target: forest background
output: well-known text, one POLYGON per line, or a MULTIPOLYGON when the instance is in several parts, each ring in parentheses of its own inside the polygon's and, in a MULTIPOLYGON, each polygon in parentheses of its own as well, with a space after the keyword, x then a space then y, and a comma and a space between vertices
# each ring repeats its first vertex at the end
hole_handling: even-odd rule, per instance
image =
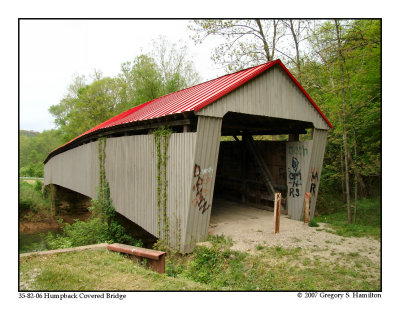
MULTIPOLYGON (((246 20, 195 20, 188 23, 192 34, 191 39, 200 45, 211 36, 219 39, 221 43, 210 54, 216 65, 224 67, 227 73, 232 72, 280 58, 318 105, 334 126, 329 132, 321 182, 320 205, 328 211, 333 206, 329 203, 331 195, 340 196, 341 206, 346 208, 348 222, 355 221, 358 199, 379 196, 381 187, 381 114, 382 110, 381 59, 381 20, 281 20, 270 20, 250 19, 246 20)), ((61 100, 50 107, 49 111, 54 118, 56 129, 34 132, 20 129, 19 144, 19 175, 27 177, 43 177, 43 161, 49 152, 98 124, 128 109, 158 97, 199 83, 200 79, 186 47, 160 38, 153 43, 152 52, 139 55, 132 60, 122 63, 119 75, 107 78, 98 70, 89 77, 78 75, 73 78, 65 96, 61 100)))

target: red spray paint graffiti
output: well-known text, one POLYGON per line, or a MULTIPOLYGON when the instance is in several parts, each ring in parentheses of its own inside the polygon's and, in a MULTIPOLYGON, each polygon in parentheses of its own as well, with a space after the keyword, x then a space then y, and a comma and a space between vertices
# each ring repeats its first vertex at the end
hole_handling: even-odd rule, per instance
POLYGON ((201 169, 200 165, 195 164, 194 169, 193 176, 196 181, 192 189, 192 191, 196 192, 195 198, 191 201, 193 206, 198 208, 203 214, 206 210, 210 208, 211 205, 207 202, 206 198, 209 193, 208 185, 211 179, 213 170, 211 167, 207 169, 201 169))

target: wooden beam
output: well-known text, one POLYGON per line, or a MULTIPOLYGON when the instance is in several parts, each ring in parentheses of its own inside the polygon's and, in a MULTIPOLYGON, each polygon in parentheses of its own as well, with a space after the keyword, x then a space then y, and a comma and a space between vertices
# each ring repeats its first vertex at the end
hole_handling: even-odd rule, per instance
POLYGON ((242 136, 243 141, 245 141, 245 145, 249 152, 253 157, 253 158, 258 166, 259 166, 261 174, 267 187, 267 188, 271 195, 275 194, 275 189, 272 183, 272 176, 262 156, 257 148, 251 135, 246 134, 242 136))
POLYGON ((186 132, 190 132, 190 125, 183 125, 183 132, 185 133, 186 132))
MULTIPOLYGON (((257 131, 251 130, 247 131, 252 135, 272 135, 291 134, 307 134, 306 130, 300 129, 294 129, 280 130, 272 129, 270 130, 263 130, 257 131)), ((237 130, 232 129, 228 129, 222 128, 221 136, 228 136, 241 135, 241 130, 237 129, 237 130)))

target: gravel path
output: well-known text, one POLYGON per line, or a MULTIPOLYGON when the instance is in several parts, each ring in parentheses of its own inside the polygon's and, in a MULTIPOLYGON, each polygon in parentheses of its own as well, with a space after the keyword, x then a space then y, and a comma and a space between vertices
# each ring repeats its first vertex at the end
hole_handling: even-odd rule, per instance
POLYGON ((234 244, 232 248, 234 250, 256 252, 259 245, 263 246, 300 247, 306 249, 312 249, 317 251, 328 259, 332 257, 331 252, 347 254, 358 253, 358 255, 366 257, 376 264, 380 264, 380 241, 370 238, 342 237, 322 230, 326 225, 320 222, 320 227, 310 227, 302 222, 289 219, 286 215, 281 215, 280 231, 277 235, 273 233, 273 212, 262 210, 243 205, 238 203, 223 201, 216 201, 213 207, 213 212, 211 216, 209 232, 212 235, 223 235, 232 238, 234 244))

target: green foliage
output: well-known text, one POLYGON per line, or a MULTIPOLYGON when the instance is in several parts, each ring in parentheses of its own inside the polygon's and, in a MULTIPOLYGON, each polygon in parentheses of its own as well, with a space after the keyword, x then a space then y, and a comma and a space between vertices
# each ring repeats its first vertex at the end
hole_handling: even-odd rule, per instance
POLYGON ((368 188, 365 181, 371 178, 381 178, 381 116, 381 76, 380 72, 381 62, 381 53, 380 38, 381 24, 379 20, 340 21, 341 38, 343 43, 340 50, 335 40, 336 30, 333 21, 328 21, 317 25, 314 29, 310 29, 309 43, 313 51, 304 63, 302 75, 302 84, 322 110, 334 126, 329 132, 324 162, 321 185, 330 188, 332 192, 342 190, 341 185, 344 179, 343 167, 344 163, 344 143, 343 136, 345 129, 347 133, 347 147, 349 151, 350 179, 354 181, 354 175, 358 174, 357 181, 358 193, 364 196, 372 194, 372 187, 368 188), (346 108, 346 129, 343 125, 343 109, 341 101, 341 89, 344 85, 346 108), (344 68, 344 84, 342 86, 340 66, 344 68), (339 53, 344 56, 345 62, 339 57, 339 53))
POLYGON ((168 42, 165 37, 161 36, 156 39, 158 40, 153 40, 153 49, 151 56, 154 60, 160 73, 165 94, 171 93, 194 85, 200 82, 199 74, 195 71, 193 62, 190 58, 187 46, 179 42, 178 44, 168 42))
POLYGON ((66 248, 87 245, 100 243, 104 242, 108 240, 107 228, 107 224, 102 221, 101 218, 95 217, 84 222, 77 220, 72 224, 66 223, 63 229, 62 234, 53 235, 52 233, 48 233, 44 238, 45 244, 48 249, 53 249, 66 248))
POLYGON ((93 81, 89 84, 84 76, 75 77, 68 89, 67 93, 58 104, 51 106, 49 111, 55 119, 55 123, 62 135, 63 142, 67 142, 93 127, 131 108, 151 100, 192 85, 198 81, 198 74, 194 71, 193 64, 188 58, 185 47, 179 48, 175 45, 170 45, 165 39, 155 42, 152 53, 139 55, 132 61, 128 61, 121 64, 121 72, 115 77, 102 77, 101 73, 95 71, 93 81))
POLYGON ((62 140, 60 132, 56 130, 50 130, 35 134, 20 129, 19 144, 19 154, 20 176, 29 177, 43 177, 43 162, 49 152, 58 147, 62 144, 62 140))
POLYGON ((311 221, 310 219, 309 226, 312 227, 319 227, 319 225, 317 221, 315 220, 317 219, 312 219, 311 221))
POLYGON ((43 184, 44 183, 39 180, 36 180, 34 184, 34 188, 37 192, 41 192, 42 190, 43 184))
MULTIPOLYGON (((381 233, 381 203, 380 196, 370 198, 364 198, 358 201, 357 214, 356 223, 348 223, 347 218, 347 211, 342 207, 343 203, 337 200, 333 205, 328 213, 324 213, 315 218, 318 222, 329 224, 330 229, 327 231, 346 237, 372 237, 379 240, 381 233)), ((336 199, 331 196, 332 201, 336 199)))
POLYGON ((157 165, 156 163, 157 171, 157 200, 158 222, 158 234, 160 238, 165 240, 166 244, 169 244, 169 220, 167 214, 167 192, 168 182, 166 173, 167 169, 166 167, 168 158, 167 153, 169 142, 170 137, 172 133, 172 130, 167 128, 161 127, 153 132, 156 146, 157 165))
POLYGON ((44 239, 47 248, 52 249, 73 247, 100 243, 104 242, 113 243, 123 243, 141 247, 144 244, 139 240, 137 240, 127 233, 125 229, 116 217, 116 211, 112 204, 109 185, 106 179, 105 170, 105 153, 106 139, 99 139, 99 186, 97 192, 97 199, 92 199, 92 207, 90 207, 91 217, 86 221, 75 220, 73 224, 66 223, 61 234, 54 235, 49 232, 44 239))
POLYGON ((97 199, 92 200, 93 206, 92 210, 93 214, 99 218, 105 226, 105 231, 107 239, 110 242, 125 243, 138 246, 142 245, 141 241, 137 241, 128 234, 123 226, 119 222, 116 217, 116 212, 111 199, 109 184, 106 178, 105 171, 105 155, 106 139, 104 138, 99 139, 99 185, 97 199))
POLYGON ((19 184, 19 216, 29 211, 33 212, 34 214, 43 213, 43 214, 48 212, 50 208, 50 202, 48 198, 44 198, 41 189, 41 182, 38 182, 32 185, 24 181, 20 181, 19 184), (40 183, 40 186, 36 185, 40 183))

